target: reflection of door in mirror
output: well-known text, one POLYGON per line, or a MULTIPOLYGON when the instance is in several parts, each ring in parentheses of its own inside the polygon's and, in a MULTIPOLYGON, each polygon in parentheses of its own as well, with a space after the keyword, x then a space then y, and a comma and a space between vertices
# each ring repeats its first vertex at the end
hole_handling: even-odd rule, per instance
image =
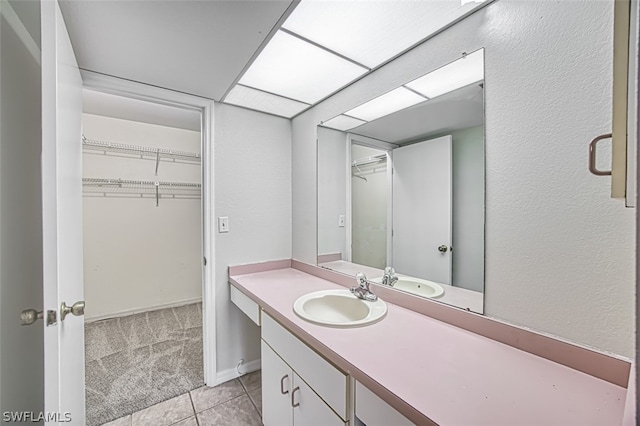
POLYGON ((378 149, 352 144, 351 155, 351 262, 380 269, 384 269, 387 264, 388 239, 387 218, 388 195, 387 158, 386 152, 378 149))
POLYGON ((394 256, 393 265, 398 273, 431 280, 438 283, 451 284, 452 206, 452 136, 444 136, 439 138, 433 139, 396 148, 393 152, 393 251, 394 256))

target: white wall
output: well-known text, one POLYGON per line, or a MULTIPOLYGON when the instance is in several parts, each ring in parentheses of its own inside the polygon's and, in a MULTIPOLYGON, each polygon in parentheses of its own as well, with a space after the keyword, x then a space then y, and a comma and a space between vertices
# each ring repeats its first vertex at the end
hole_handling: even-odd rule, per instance
POLYGON ((453 235, 452 282, 455 286, 482 292, 484 287, 485 197, 484 126, 476 127, 450 132, 453 140, 452 147, 453 209, 452 213, 453 235))
POLYGON ((293 122, 293 257, 312 264, 316 255, 316 180, 315 127, 319 122, 349 109, 455 59, 463 53, 485 47, 486 159, 486 286, 485 311, 488 315, 622 355, 632 356, 634 344, 633 304, 634 296, 634 211, 625 209, 621 203, 609 199, 609 178, 591 176, 587 169, 587 145, 591 138, 611 130, 611 82, 613 4, 607 2, 548 2, 500 0, 483 9, 297 118, 293 122))
POLYGON ((318 156, 318 161, 322 166, 318 171, 318 254, 330 254, 341 253, 343 259, 346 253, 346 240, 345 227, 338 227, 339 216, 344 214, 346 222, 346 191, 347 135, 343 132, 323 127, 318 127, 318 144, 317 148, 318 156))
POLYGON ((0 238, 0 411, 26 411, 39 412, 44 409, 44 368, 43 325, 41 320, 29 327, 21 326, 19 320, 22 309, 31 308, 42 309, 42 219, 40 154, 41 150, 41 82, 40 54, 36 45, 40 42, 38 31, 36 40, 31 39, 28 31, 39 25, 39 2, 32 2, 33 20, 26 19, 27 28, 4 1, 0 5, 0 238))
MULTIPOLYGON (((352 168, 351 186, 352 214, 351 212, 352 248, 351 261, 356 264, 365 265, 380 269, 384 269, 390 262, 387 261, 387 210, 389 199, 387 168, 387 162, 364 166, 360 166, 361 173, 352 168), (367 181, 353 176, 356 174, 366 177, 367 181)), ((387 153, 384 151, 355 144, 351 145, 351 158, 353 162, 360 159, 387 153)))
MULTIPOLYGON (((259 329, 229 299, 228 266, 272 260, 291 258, 291 125, 289 120, 228 105, 217 103, 215 111, 214 135, 215 223, 219 216, 229 216, 230 233, 216 234, 215 243, 215 270, 217 338, 217 370, 220 376, 231 369, 234 373, 240 358, 247 362, 260 359, 259 329)), ((313 148, 315 153, 315 135, 313 148)), ((313 240, 315 245, 315 227, 313 240)))
MULTIPOLYGON (((160 199, 159 206, 155 207, 155 199, 101 197, 83 196, 84 220, 84 259, 86 319, 102 318, 114 315, 201 300, 202 294, 202 252, 201 199, 160 199)), ((200 153, 201 138, 199 132, 88 114, 83 114, 83 133, 89 139, 193 152, 200 153)), ((198 165, 161 162, 156 177, 154 160, 85 153, 83 157, 83 177, 200 183, 202 168, 198 165)))

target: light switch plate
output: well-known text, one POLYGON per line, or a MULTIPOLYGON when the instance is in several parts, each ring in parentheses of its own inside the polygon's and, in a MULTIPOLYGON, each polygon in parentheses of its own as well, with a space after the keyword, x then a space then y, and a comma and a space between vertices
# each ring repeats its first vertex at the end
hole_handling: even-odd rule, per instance
POLYGON ((227 217, 219 217, 218 220, 218 232, 221 233, 228 233, 229 231, 229 218, 227 217))
POLYGON ((338 226, 341 227, 345 227, 345 215, 339 215, 338 226))

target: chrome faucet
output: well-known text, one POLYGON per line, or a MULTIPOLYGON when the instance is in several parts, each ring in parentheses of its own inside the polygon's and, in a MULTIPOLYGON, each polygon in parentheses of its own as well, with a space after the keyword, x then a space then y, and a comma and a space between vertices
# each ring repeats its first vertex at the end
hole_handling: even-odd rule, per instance
POLYGON ((361 272, 356 274, 356 280, 358 285, 351 288, 350 291, 356 296, 361 299, 372 302, 378 299, 376 295, 370 291, 369 284, 367 280, 365 275, 361 272))
POLYGON ((387 285, 393 287, 396 282, 398 281, 398 276, 395 274, 395 270, 391 267, 389 266, 384 269, 384 274, 382 279, 382 283, 383 285, 387 285))

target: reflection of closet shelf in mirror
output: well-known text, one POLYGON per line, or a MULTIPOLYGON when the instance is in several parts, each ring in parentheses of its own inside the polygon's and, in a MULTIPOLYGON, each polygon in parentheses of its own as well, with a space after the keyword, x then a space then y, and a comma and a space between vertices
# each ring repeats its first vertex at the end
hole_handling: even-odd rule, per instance
POLYGON ((380 155, 372 156, 368 157, 359 159, 352 162, 352 167, 358 167, 385 162, 387 161, 387 155, 385 154, 378 154, 380 155))
POLYGON ((171 182, 146 181, 115 179, 87 178, 83 178, 83 192, 85 196, 94 197, 114 197, 137 198, 155 198, 157 207, 161 198, 180 199, 201 199, 201 184, 195 183, 171 182))
POLYGON ((86 139, 83 135, 82 143, 84 152, 96 153, 100 152, 104 155, 114 155, 151 160, 156 160, 156 176, 160 162, 169 162, 199 165, 201 164, 201 155, 197 153, 158 148, 123 144, 86 139))
POLYGON ((374 165, 382 163, 386 163, 387 159, 387 154, 380 154, 375 156, 371 156, 364 158, 359 159, 352 162, 352 169, 355 168, 355 171, 352 170, 352 176, 359 178, 367 182, 368 181, 360 167, 374 165))

